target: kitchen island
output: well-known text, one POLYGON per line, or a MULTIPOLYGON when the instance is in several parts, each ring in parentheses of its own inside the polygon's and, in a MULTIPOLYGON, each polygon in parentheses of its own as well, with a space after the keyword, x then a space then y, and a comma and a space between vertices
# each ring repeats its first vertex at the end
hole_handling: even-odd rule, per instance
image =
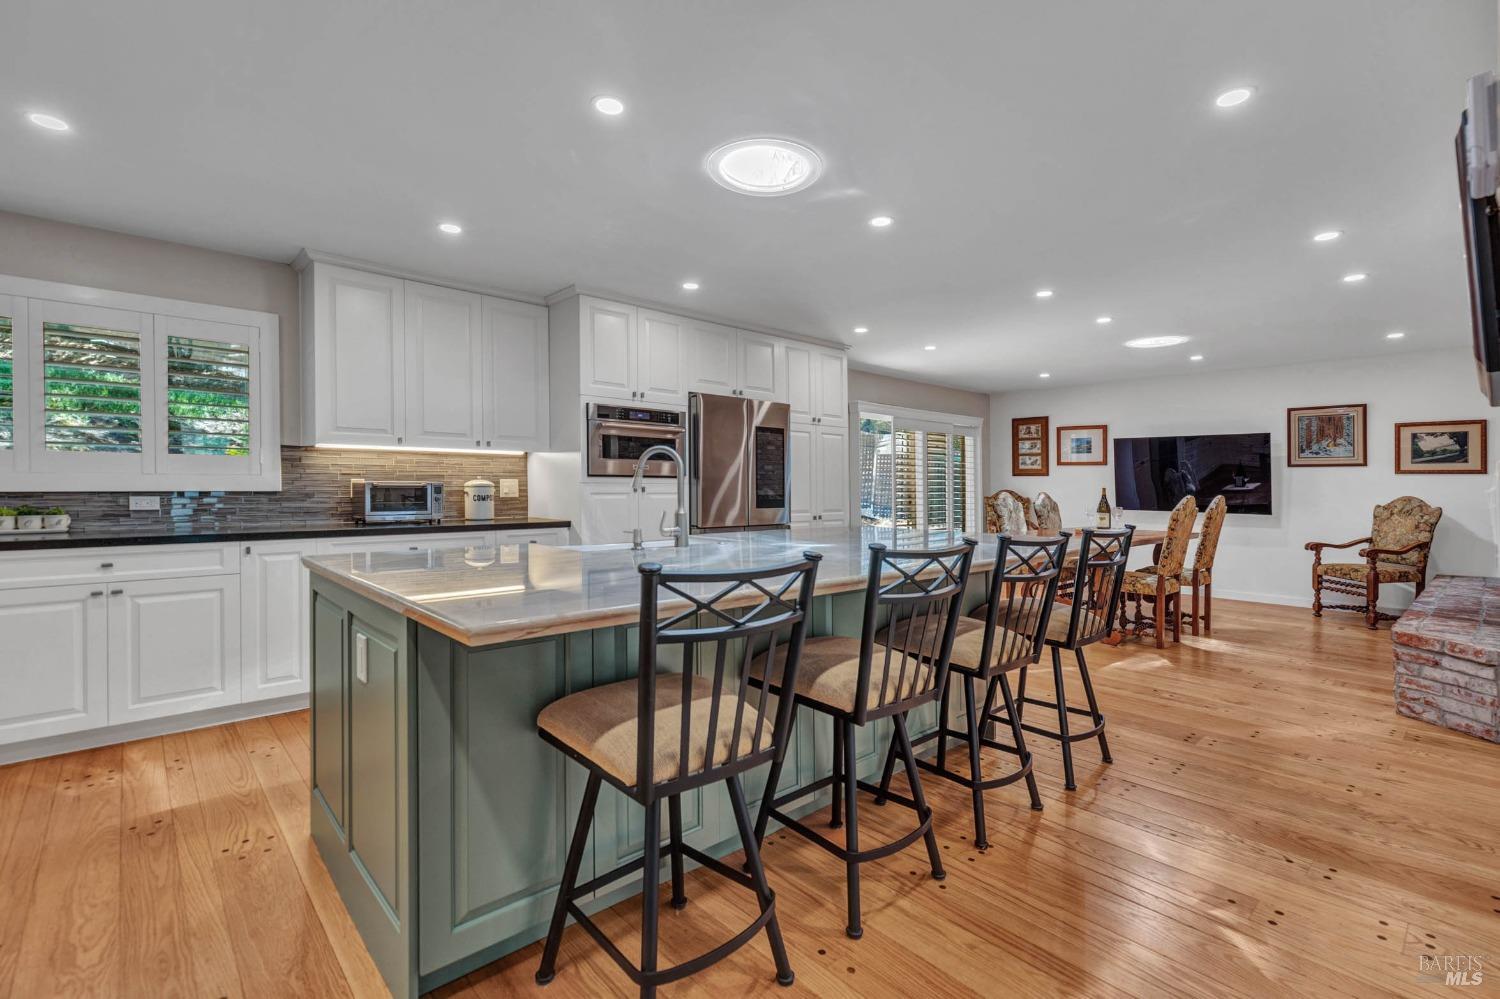
MULTIPOLYGON (((392 553, 370 552, 306 558, 312 577, 312 836, 351 916, 395 997, 416 996, 544 936, 587 774, 538 737, 534 720, 544 706, 567 693, 635 675, 640 564, 649 560, 673 568, 718 570, 792 562, 805 550, 822 554, 810 634, 859 635, 869 543, 911 548, 955 544, 954 534, 915 536, 886 529, 816 528, 695 536, 687 548, 517 545, 392 553)), ((599 803, 581 881, 627 862, 642 851, 642 809, 607 786, 599 803)), ((716 785, 682 797, 687 841, 717 856, 740 848, 726 794, 716 785)), ((812 712, 803 712, 793 732, 780 791, 811 782, 831 769, 831 731, 814 729, 812 712)), ((889 722, 861 727, 856 763, 862 777, 882 764, 889 722)), ((995 554, 995 539, 982 537, 964 606, 978 604, 995 554)), ((592 912, 640 891, 639 878, 595 897, 582 906, 592 912)), ((744 785, 753 810, 759 805, 766 773, 750 772, 744 785)), ((936 708, 911 719, 914 736, 935 726, 936 708)))

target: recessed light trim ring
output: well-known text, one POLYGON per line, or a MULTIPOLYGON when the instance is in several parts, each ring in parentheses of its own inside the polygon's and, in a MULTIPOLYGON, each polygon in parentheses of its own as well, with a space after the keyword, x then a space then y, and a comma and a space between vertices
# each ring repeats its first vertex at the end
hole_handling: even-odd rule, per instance
POLYGON ((736 193, 757 197, 775 197, 791 195, 805 189, 817 181, 823 169, 823 161, 819 154, 808 146, 791 140, 767 137, 736 140, 717 147, 706 158, 705 167, 711 177, 721 186, 736 193))

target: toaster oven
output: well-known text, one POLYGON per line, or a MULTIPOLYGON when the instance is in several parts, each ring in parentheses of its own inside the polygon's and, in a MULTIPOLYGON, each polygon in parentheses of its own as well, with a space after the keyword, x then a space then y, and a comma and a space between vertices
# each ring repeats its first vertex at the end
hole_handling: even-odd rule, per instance
POLYGON ((401 481, 352 479, 351 492, 355 507, 355 520, 362 523, 421 522, 437 523, 443 519, 444 487, 442 482, 401 481))

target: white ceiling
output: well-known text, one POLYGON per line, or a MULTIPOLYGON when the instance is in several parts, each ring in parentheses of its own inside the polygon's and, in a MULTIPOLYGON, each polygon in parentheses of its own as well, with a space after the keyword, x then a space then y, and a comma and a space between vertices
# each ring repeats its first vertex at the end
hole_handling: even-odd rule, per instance
POLYGON ((855 364, 981 390, 1088 381, 1188 369, 1190 352, 1216 368, 1463 346, 1468 314, 1451 145, 1467 77, 1496 64, 1495 0, 1204 0, 666 2, 260 0, 250 5, 158 0, 149 4, 8 0, 0 14, 0 208, 286 261, 304 246, 538 297, 576 283, 759 325, 852 342, 855 364), (735 196, 707 179, 701 159, 721 142, 759 133, 797 138, 825 156, 826 172, 812 189, 780 200, 735 196), (1122 349, 1125 338, 1160 333, 1190 334, 1187 346, 1147 352, 1122 349), (1229 112, 1213 107, 1214 95, 1240 83, 1259 87, 1255 100, 1229 112), (71 121, 72 133, 42 132, 23 119, 39 109, 71 121), (610 120, 590 108, 595 94, 621 96, 627 112, 610 120), (1323 228, 1345 229, 1342 241, 1314 246, 1309 236, 1323 228), (466 227, 456 239, 434 229, 450 218, 466 227), (873 231, 864 220, 884 212, 897 221, 873 231), (1354 269, 1371 275, 1358 287, 1339 280, 1354 269))

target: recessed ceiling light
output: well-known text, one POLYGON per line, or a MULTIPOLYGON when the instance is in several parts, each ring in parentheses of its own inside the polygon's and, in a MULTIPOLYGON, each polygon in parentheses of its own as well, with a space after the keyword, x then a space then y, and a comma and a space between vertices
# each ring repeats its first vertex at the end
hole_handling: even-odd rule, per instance
POLYGON ((868 223, 871 227, 878 228, 883 228, 888 227, 894 222, 893 217, 881 215, 870 218, 868 223))
POLYGON ((1393 331, 1386 334, 1386 338, 1393 340, 1404 338, 1406 334, 1402 331, 1393 331))
POLYGON ((1049 372, 1042 372, 1037 377, 1044 379, 1052 377, 1049 372))
POLYGON ((936 345, 928 344, 930 345, 925 345, 923 349, 926 351, 934 351, 937 349, 936 345))
POLYGON ((1343 234, 1341 230, 1327 230, 1316 233, 1312 238, 1316 242, 1330 242, 1339 239, 1343 234))
POLYGON ((463 231, 461 226, 455 223, 449 222, 439 223, 438 227, 441 232, 452 235, 459 234, 463 231))
POLYGON ((1041 289, 1035 292, 1035 297, 1039 299, 1047 299, 1053 297, 1054 293, 1052 289, 1041 289))
POLYGON ((698 290, 700 286, 698 282, 694 281, 684 281, 681 286, 684 291, 694 291, 698 290))
POLYGON ((853 328, 853 332, 856 334, 865 334, 869 332, 868 327, 862 326, 858 326, 853 328))
POLYGON ((62 119, 49 114, 38 112, 33 112, 26 115, 30 122, 42 128, 54 131, 70 131, 70 125, 62 119))
POLYGON ((597 96, 592 103, 594 108, 597 112, 609 116, 619 116, 626 107, 620 99, 610 96, 597 96))
POLYGON ((1346 283, 1358 283, 1366 280, 1367 274, 1360 272, 1346 274, 1341 280, 1346 283))
POLYGON ((1181 335, 1162 335, 1137 338, 1125 342, 1125 346, 1137 349, 1150 349, 1174 346, 1188 341, 1190 337, 1181 335))
POLYGON ((1251 99, 1255 92, 1255 87, 1238 87, 1225 91, 1216 97, 1215 104, 1221 108, 1231 108, 1242 104, 1251 99))
POLYGON ((1102 325, 1106 325, 1112 322, 1112 317, 1108 315, 1101 315, 1095 319, 1096 324, 1102 325))
POLYGON ((706 159, 706 168, 715 181, 729 190, 753 196, 784 196, 805 189, 817 180, 822 171, 822 162, 817 153, 807 146, 787 140, 771 138, 749 138, 728 143, 713 150, 706 159))
POLYGON ((1196 362, 1204 360, 1204 355, 1199 354, 1195 354, 1190 356, 1189 360, 1196 362))

